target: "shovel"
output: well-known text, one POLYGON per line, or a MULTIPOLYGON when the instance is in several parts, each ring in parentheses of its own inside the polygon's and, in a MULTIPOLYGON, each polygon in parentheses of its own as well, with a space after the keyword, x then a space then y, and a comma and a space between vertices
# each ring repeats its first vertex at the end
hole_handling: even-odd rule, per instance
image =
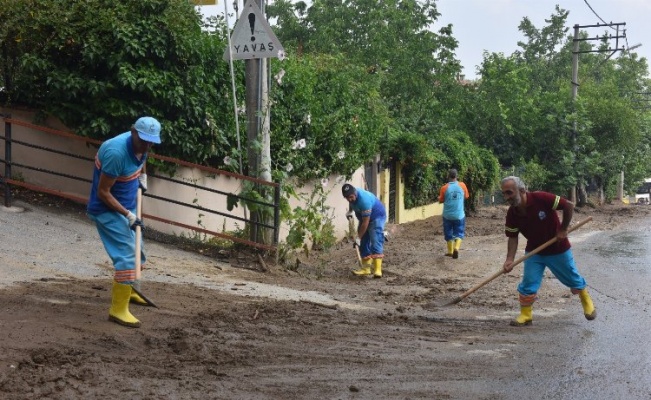
POLYGON ((359 249, 360 248, 356 245, 354 245, 354 249, 355 248, 358 261, 360 268, 364 268, 361 256, 359 249))
MULTIPOLYGON (((140 283, 141 275, 141 234, 142 230, 141 226, 137 225, 135 232, 136 239, 135 246, 135 264, 136 281, 140 283)), ((142 189, 138 187, 137 198, 137 203, 136 216, 140 221, 142 217, 142 189)), ((132 284, 133 291, 137 294, 150 306, 158 308, 158 306, 141 292, 139 288, 132 284)))
MULTIPOLYGON (((359 247, 354 244, 353 246, 355 249, 357 258, 360 268, 364 268, 363 265, 360 252, 359 247)), ((347 217, 349 224, 349 232, 354 232, 355 230, 353 218, 351 215, 347 215, 347 217)))
MULTIPOLYGON (((444 307, 456 304, 474 292, 487 284, 504 273, 502 268, 491 276, 487 278, 483 281, 456 298, 446 303, 438 305, 434 307, 444 307)), ((538 253, 557 241, 556 237, 554 237, 513 262, 513 266, 521 263, 530 257, 538 253)), ((568 230, 568 234, 577 229, 586 223, 592 220, 592 217, 589 217, 569 229, 568 230)))

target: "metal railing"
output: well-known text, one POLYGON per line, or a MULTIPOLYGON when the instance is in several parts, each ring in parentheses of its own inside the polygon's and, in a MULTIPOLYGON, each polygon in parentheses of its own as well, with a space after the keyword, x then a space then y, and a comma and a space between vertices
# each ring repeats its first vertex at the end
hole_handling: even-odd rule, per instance
MULTIPOLYGON (((273 201, 270 202, 248 198, 188 182, 154 173, 148 173, 150 177, 224 196, 225 202, 228 196, 235 197, 248 203, 254 203, 259 206, 271 208, 273 212, 273 225, 250 218, 244 218, 237 215, 211 209, 195 204, 186 203, 175 199, 154 194, 148 191, 144 196, 164 202, 221 216, 231 220, 241 221, 256 228, 273 229, 273 245, 259 243, 226 233, 190 225, 167 219, 157 215, 143 214, 145 218, 254 247, 259 249, 275 251, 279 240, 280 212, 280 186, 276 183, 196 164, 165 156, 150 153, 149 157, 168 163, 196 169, 210 174, 228 176, 232 178, 268 187, 273 190, 273 201)), ((4 134, 0 137, 5 143, 4 159, 0 159, 0 163, 4 163, 4 176, 0 175, 0 182, 4 187, 4 199, 5 207, 11 207, 12 201, 11 185, 68 199, 83 204, 87 204, 88 199, 68 193, 14 179, 12 173, 12 166, 92 184, 90 179, 50 169, 43 168, 38 165, 38 160, 29 160, 37 163, 28 164, 22 160, 17 161, 13 159, 13 145, 19 145, 93 163, 94 158, 50 148, 37 143, 30 143, 23 140, 18 140, 12 137, 12 125, 22 126, 32 130, 65 138, 71 140, 81 141, 99 146, 102 141, 82 137, 77 135, 11 118, 11 115, 0 115, 4 120, 4 134)))

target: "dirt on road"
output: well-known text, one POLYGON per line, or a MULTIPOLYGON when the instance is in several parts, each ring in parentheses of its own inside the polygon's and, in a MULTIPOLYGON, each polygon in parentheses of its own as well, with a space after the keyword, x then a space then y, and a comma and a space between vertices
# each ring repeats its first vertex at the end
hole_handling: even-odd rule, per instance
MULTIPOLYGON (((479 376, 492 364, 485 357, 510 357, 509 348, 516 346, 518 331, 507 323, 518 311, 516 288, 520 269, 498 278, 453 307, 433 308, 434 304, 453 299, 501 268, 507 244, 503 233, 505 206, 481 208, 467 217, 467 236, 457 260, 445 256, 440 217, 389 228, 383 279, 357 278, 350 273, 357 261, 353 246, 345 240, 326 252, 314 252, 295 257, 288 265, 280 266, 247 251, 232 252, 226 259, 198 255, 178 261, 180 252, 162 256, 151 251, 149 267, 162 278, 147 282, 147 270, 143 271, 144 289, 160 308, 131 306, 131 311, 144 325, 139 329, 123 328, 107 320, 110 303, 110 265, 104 265, 106 273, 94 278, 45 275, 0 288, 0 398, 5 399, 304 399, 400 399, 502 398, 496 393, 474 392, 467 379, 479 376), (194 282, 180 278, 195 274, 194 282)), ((591 215, 594 220, 571 235, 571 239, 595 230, 619 229, 649 218, 651 206, 612 205, 576 210, 576 223, 591 215)), ((548 313, 580 312, 580 304, 549 275, 541 291, 539 303, 548 305, 548 313)), ((32 212, 55 213, 58 219, 79 212, 48 201, 29 205, 32 212)), ((80 222, 81 235, 96 235, 91 225, 80 222)), ((511 371, 491 370, 494 377, 507 379, 511 371)), ((47 254, 38 262, 49 263, 47 254)), ((97 236, 90 239, 100 246, 97 236)))

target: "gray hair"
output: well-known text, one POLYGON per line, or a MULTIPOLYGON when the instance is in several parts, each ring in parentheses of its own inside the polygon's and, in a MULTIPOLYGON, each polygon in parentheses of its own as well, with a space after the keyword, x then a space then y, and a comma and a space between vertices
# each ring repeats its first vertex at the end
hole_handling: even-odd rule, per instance
POLYGON ((507 182, 509 181, 513 181, 518 189, 518 190, 522 191, 526 191, 526 186, 525 184, 519 177, 515 176, 509 176, 502 179, 501 182, 502 185, 507 182))

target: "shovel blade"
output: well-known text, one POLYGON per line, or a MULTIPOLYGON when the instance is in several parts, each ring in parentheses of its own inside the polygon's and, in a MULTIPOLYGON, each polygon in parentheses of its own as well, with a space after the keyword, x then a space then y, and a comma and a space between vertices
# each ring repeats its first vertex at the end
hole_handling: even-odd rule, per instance
POLYGON ((147 302, 147 305, 153 307, 158 308, 158 306, 150 299, 146 296, 138 289, 134 286, 132 286, 133 291, 137 294, 144 300, 147 302))
POLYGON ((463 297, 458 297, 456 298, 451 300, 447 302, 437 305, 437 307, 446 307, 459 303, 462 299, 463 301, 463 297))
POLYGON ((459 303, 463 298, 464 297, 458 297, 449 301, 441 303, 438 303, 432 302, 422 306, 422 308, 427 309, 434 309, 446 307, 459 303))

